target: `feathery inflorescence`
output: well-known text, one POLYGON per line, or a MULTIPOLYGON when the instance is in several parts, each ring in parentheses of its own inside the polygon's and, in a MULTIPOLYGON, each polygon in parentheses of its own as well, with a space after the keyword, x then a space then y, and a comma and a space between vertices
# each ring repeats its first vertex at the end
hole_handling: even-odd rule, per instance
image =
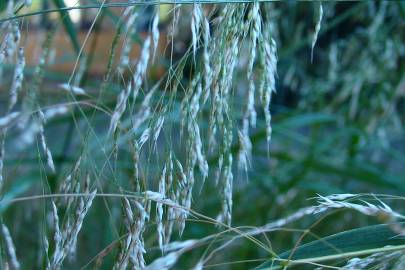
MULTIPOLYGON (((275 89, 277 59, 275 41, 260 11, 261 3, 255 3, 227 4, 208 11, 202 3, 194 3, 191 12, 191 43, 188 51, 193 62, 189 78, 184 77, 187 55, 176 64, 171 63, 167 84, 163 90, 161 81, 150 88, 145 81, 149 64, 153 64, 159 49, 159 31, 160 7, 156 4, 150 23, 150 32, 143 41, 138 59, 131 59, 141 8, 134 4, 125 8, 120 19, 120 26, 125 36, 117 63, 113 63, 116 46, 112 46, 108 71, 102 89, 106 86, 115 75, 120 78, 118 85, 119 91, 109 124, 107 140, 111 138, 111 155, 106 157, 105 167, 115 173, 117 168, 111 168, 109 156, 115 160, 114 166, 119 164, 119 154, 129 152, 133 161, 130 177, 133 190, 143 198, 135 199, 123 198, 127 235, 121 241, 113 269, 123 269, 130 267, 137 269, 168 269, 173 266, 181 255, 195 245, 196 241, 170 242, 176 223, 180 237, 185 229, 187 219, 190 215, 197 182, 202 190, 212 171, 221 197, 221 209, 217 219, 220 225, 231 226, 232 220, 234 173, 234 138, 236 133, 239 141, 238 165, 247 172, 252 151, 251 129, 256 127, 257 118, 256 107, 262 105, 266 124, 267 142, 271 140, 271 117, 270 110, 271 96, 275 89), (174 147, 169 144, 165 145, 166 156, 160 176, 153 179, 153 184, 149 182, 149 168, 143 168, 143 153, 152 150, 159 153, 160 141, 171 140, 171 131, 165 125, 179 114, 181 139, 184 138, 185 158, 181 162, 177 159, 174 147), (156 206, 155 218, 157 230, 157 243, 165 256, 156 260, 146 267, 144 256, 146 249, 143 236, 150 214, 153 200, 156 206), (240 102, 234 79, 240 68, 240 57, 246 48, 249 55, 246 71, 247 88, 243 95, 247 97, 240 102), (233 115, 233 107, 242 103, 242 115, 233 115), (216 168, 209 163, 210 153, 218 157, 216 168), (176 104, 180 88, 184 90, 180 106, 176 104), (122 146, 123 142, 129 143, 129 151, 122 146), (204 117, 208 118, 207 126, 201 121, 204 117), (256 69, 262 71, 257 76, 256 69), (148 148, 153 142, 154 148, 148 148)), ((68 113, 68 105, 58 105, 45 108, 37 97, 50 56, 52 33, 48 36, 34 74, 34 82, 23 102, 21 113, 11 111, 16 104, 23 84, 25 63, 24 50, 19 47, 20 38, 19 22, 15 20, 7 24, 7 35, 2 44, 1 58, 10 61, 17 52, 13 83, 10 91, 10 112, 0 119, 0 129, 7 129, 17 122, 22 132, 18 137, 20 151, 37 139, 51 172, 56 172, 54 161, 45 134, 45 126, 50 119, 68 113)), ((60 269, 66 257, 73 256, 77 249, 77 238, 84 220, 96 195, 96 190, 90 191, 89 178, 87 174, 83 196, 68 196, 52 201, 54 228, 53 242, 50 250, 47 238, 44 243, 47 269, 60 269)), ((80 193, 84 153, 92 148, 93 142, 85 146, 68 175, 62 179, 59 189, 60 194, 80 193)), ((81 83, 89 55, 83 55, 74 81, 57 85, 72 95, 88 95, 81 83)), ((184 18, 179 16, 181 5, 175 4, 171 37, 175 36, 176 25, 184 18)), ((4 146, 0 150, 0 172, 3 166, 4 146)), ((88 143, 88 134, 94 132, 89 130, 84 139, 88 143)), ((204 266, 202 261, 195 268, 200 269, 204 266)), ((80 110, 81 115, 87 119, 86 113, 80 110)), ((79 127, 83 122, 74 120, 79 127)))
MULTIPOLYGON (((159 42, 166 19, 161 13, 160 3, 129 1, 118 22, 115 36, 98 100, 94 102, 85 90, 98 81, 97 75, 88 82, 87 70, 92 54, 79 56, 80 63, 75 76, 68 83, 56 84, 58 88, 67 92, 74 102, 51 105, 47 97, 42 99, 42 83, 48 78, 47 67, 51 65, 53 30, 49 32, 32 77, 32 84, 27 83, 24 51, 20 17, 29 17, 28 13, 14 14, 22 4, 31 5, 31 0, 15 1, 9 0, 6 9, 6 19, 1 19, 0 68, 11 74, 8 105, 0 119, 0 190, 3 196, 4 179, 3 175, 6 137, 8 130, 15 133, 13 150, 21 152, 36 141, 52 174, 41 174, 45 182, 43 196, 18 198, 14 201, 39 198, 50 201, 53 222, 45 223, 41 251, 46 257, 37 260, 48 269, 62 269, 67 258, 74 258, 79 249, 78 237, 97 192, 90 184, 89 168, 94 173, 110 219, 114 225, 118 217, 122 216, 122 226, 115 232, 117 239, 95 257, 97 267, 104 256, 113 255, 113 269, 172 269, 183 254, 197 247, 206 240, 222 241, 224 233, 238 233, 217 250, 240 238, 248 239, 261 246, 261 242, 252 236, 276 230, 287 230, 283 227, 308 216, 317 216, 339 209, 347 209, 378 218, 402 237, 405 233, 402 222, 405 217, 377 198, 368 201, 366 196, 351 194, 335 194, 327 196, 318 196, 316 205, 304 208, 257 228, 233 228, 233 212, 237 207, 233 190, 238 187, 236 169, 243 169, 247 176, 250 168, 256 166, 252 160, 254 148, 252 136, 258 128, 263 128, 269 152, 272 135, 272 96, 276 91, 277 67, 277 33, 271 26, 272 14, 264 12, 266 7, 273 7, 260 1, 219 5, 205 5, 197 1, 183 8, 192 16, 180 16, 181 5, 174 3, 173 15, 168 37, 172 43, 169 49, 170 61, 155 61, 160 54, 159 42), (200 221, 214 223, 226 230, 201 240, 174 241, 173 231, 177 229, 182 238, 187 223, 203 216, 193 210, 197 192, 205 192, 211 175, 220 199, 216 220, 206 217, 200 221), (68 134, 62 159, 56 159, 57 171, 47 138, 51 133, 45 128, 52 119, 68 113, 73 106, 77 106, 71 124, 77 131, 79 139, 68 134), (147 261, 149 257, 149 239, 156 241, 162 256, 152 261, 147 261), (138 39, 138 24, 146 13, 151 15, 146 25, 150 32, 138 39), (182 24, 186 24, 191 40, 177 42, 182 24), (106 137, 90 125, 106 121, 110 124, 105 129, 106 137), (72 149, 81 150, 78 158, 65 154, 72 149), (82 109, 82 104, 94 107, 94 114, 82 109), (77 102, 73 95, 83 95, 90 99, 77 102), (73 165, 66 177, 62 171, 68 163, 73 165), (110 96, 117 93, 116 103, 110 106, 110 96), (52 237, 47 238, 49 224, 53 224, 52 237), (157 75, 160 80, 154 85, 148 85, 157 75), (97 115, 98 108, 111 117, 97 115), (155 65, 150 77, 148 71, 149 65, 155 65), (118 212, 113 201, 120 203, 121 208, 118 212), (137 59, 131 59, 133 52, 139 52, 137 59), (54 182, 60 194, 54 194, 54 182), (168 74, 161 76, 161 71, 166 69, 168 74), (126 164, 129 156, 133 164, 126 164), (100 152, 103 165, 99 166, 100 152), (115 51, 121 52, 116 60, 115 51), (146 238, 150 233, 157 237, 146 238), (89 128, 83 133, 82 126, 89 128)), ((360 269, 401 256, 403 252, 384 252, 349 260, 345 269, 360 269)), ((343 96, 351 99, 350 118, 358 115, 358 100, 363 81, 352 75, 341 80, 355 82, 343 96)), ((16 269, 20 267, 13 242, 6 226, 1 224, 7 264, 16 269)), ((387 4, 382 3, 375 12, 376 18, 366 32, 372 36, 384 22, 387 4)), ((338 81, 338 45, 333 44, 330 55, 330 80, 338 81)), ((311 46, 311 62, 323 19, 323 6, 319 2, 319 11, 311 46)), ((391 40, 387 40, 381 58, 394 68, 398 65, 390 53, 391 40)), ((383 97, 381 102, 384 116, 396 108, 388 104, 390 98, 383 97)), ((402 100, 404 90, 402 80, 392 98, 402 100)), ((199 257, 193 269, 203 269, 207 261, 199 257)), ((286 197, 283 192, 274 200, 280 205, 286 204, 277 198, 286 197)), ((373 83, 380 79, 368 78, 373 83)), ((1 86, 5 85, 0 73, 1 86)), ((378 7, 369 4, 370 10, 378 7)), ((374 76, 379 72, 369 72, 374 76)))

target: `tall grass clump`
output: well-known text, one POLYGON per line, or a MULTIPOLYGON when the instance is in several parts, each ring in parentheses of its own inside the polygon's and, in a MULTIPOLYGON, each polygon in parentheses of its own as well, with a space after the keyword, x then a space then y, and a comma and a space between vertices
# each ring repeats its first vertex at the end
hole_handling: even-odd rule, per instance
POLYGON ((7 0, 0 5, 0 268, 5 269, 392 269, 403 269, 405 264, 404 166, 405 162, 404 135, 405 96, 404 63, 405 45, 403 33, 405 5, 400 2, 371 2, 230 1, 221 3, 214 1, 79 1, 75 3, 60 0, 34 1, 7 0))

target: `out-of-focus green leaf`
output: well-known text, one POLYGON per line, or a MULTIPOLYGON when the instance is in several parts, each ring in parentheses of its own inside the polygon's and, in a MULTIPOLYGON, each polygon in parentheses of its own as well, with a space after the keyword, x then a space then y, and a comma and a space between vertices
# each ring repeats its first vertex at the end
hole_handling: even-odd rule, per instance
MULTIPOLYGON (((60 15, 65 29, 72 43, 72 45, 76 53, 79 54, 80 50, 80 47, 78 39, 77 40, 78 35, 73 23, 67 11, 65 10, 59 10, 60 15)), ((64 0, 53 0, 54 3, 57 8, 62 9, 66 8, 66 6, 63 1, 64 0)))
POLYGON ((1 214, 7 209, 10 204, 10 200, 11 200, 17 197, 25 192, 31 187, 33 183, 32 178, 24 178, 26 179, 21 179, 18 181, 14 181, 13 184, 10 189, 5 192, 3 196, 0 200, 0 214, 1 214))

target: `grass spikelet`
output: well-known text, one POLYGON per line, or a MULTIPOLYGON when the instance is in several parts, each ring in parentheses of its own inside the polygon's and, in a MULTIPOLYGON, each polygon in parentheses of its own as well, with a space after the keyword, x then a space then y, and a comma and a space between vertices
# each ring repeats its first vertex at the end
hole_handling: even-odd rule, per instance
POLYGON ((126 225, 129 232, 124 244, 124 246, 122 247, 117 259, 114 265, 113 269, 126 269, 128 264, 129 259, 129 255, 131 247, 131 243, 133 242, 132 237, 131 231, 131 226, 133 223, 133 214, 130 203, 127 198, 124 198, 124 208, 126 215, 126 225))
POLYGON ((165 117, 163 116, 159 116, 154 127, 153 138, 156 147, 157 144, 157 141, 163 126, 165 119, 165 117))
POLYGON ((196 158, 197 156, 198 165, 200 172, 201 172, 203 181, 202 182, 202 186, 203 186, 206 179, 208 177, 209 169, 208 163, 205 156, 203 152, 203 146, 199 127, 195 122, 193 125, 195 133, 194 136, 195 143, 194 141, 195 152, 196 158))
POLYGON ((185 173, 183 169, 183 167, 179 160, 176 159, 176 164, 180 174, 179 186, 181 190, 180 195, 183 197, 180 199, 182 203, 186 208, 186 211, 183 212, 178 214, 178 221, 179 233, 181 237, 185 227, 185 222, 189 212, 187 209, 190 207, 191 203, 188 198, 188 194, 189 188, 193 186, 193 183, 188 183, 194 179, 192 178, 188 178, 185 173))
MULTIPOLYGON (((175 202, 178 200, 178 199, 175 192, 174 193, 173 176, 174 171, 172 153, 170 152, 166 162, 167 171, 166 180, 165 191, 166 197, 168 197, 175 202)), ((172 233, 172 229, 174 221, 176 217, 176 212, 174 208, 170 207, 168 207, 166 213, 165 235, 165 244, 169 243, 172 233)))
POLYGON ((0 131, 7 128, 11 125, 17 120, 20 115, 20 112, 12 112, 5 116, 0 118, 0 131))
POLYGON ((137 144, 139 148, 140 150, 144 144, 148 141, 151 133, 151 129, 149 128, 148 128, 144 130, 137 143, 137 144))
POLYGON ((97 191, 98 190, 93 190, 92 192, 88 193, 90 195, 85 198, 80 198, 80 201, 78 209, 76 211, 76 219, 73 223, 73 225, 72 229, 68 231, 67 238, 67 249, 69 253, 71 253, 75 251, 77 241, 77 237, 81 229, 84 219, 88 212, 96 195, 97 191))
MULTIPOLYGON (((186 240, 188 241, 178 243, 178 244, 181 248, 178 250, 171 252, 164 256, 157 259, 145 268, 145 270, 167 270, 171 268, 175 265, 178 260, 180 256, 190 249, 197 242, 194 240, 186 240)), ((172 248, 174 249, 177 247, 173 246, 172 248)))
MULTIPOLYGON (((177 221, 181 214, 181 212, 176 209, 170 206, 167 210, 167 219, 165 227, 166 228, 165 235, 165 244, 169 244, 170 242, 173 231, 173 229, 176 219, 177 221)), ((180 194, 180 190, 178 189, 177 188, 176 192, 172 191, 170 193, 170 199, 174 201, 177 204, 179 204, 180 194)))
POLYGON ((232 216, 233 194, 233 170, 232 172, 233 160, 232 152, 231 150, 233 137, 232 126, 232 122, 228 120, 228 123, 224 127, 224 132, 223 130, 224 136, 223 142, 224 152, 224 162, 222 172, 222 208, 221 212, 218 216, 217 219, 219 222, 227 224, 229 227, 231 224, 232 216))
MULTIPOLYGON (((45 154, 48 155, 47 146, 45 149, 46 141, 44 135, 44 126, 46 123, 48 121, 59 115, 62 115, 68 112, 68 107, 64 105, 59 105, 45 110, 45 112, 38 108, 38 113, 34 115, 31 119, 31 121, 27 123, 27 126, 19 127, 24 129, 22 133, 18 135, 18 139, 19 143, 16 147, 20 150, 24 149, 29 145, 33 143, 38 133, 39 133, 41 142, 41 147, 42 147, 45 154), (42 144, 42 140, 45 140, 45 145, 42 144)), ((20 119, 22 120, 16 124, 20 124, 21 121, 25 121, 24 116, 27 116, 22 113, 20 119)), ((26 125, 23 122, 22 125, 26 125)))
POLYGON ((159 202, 167 205, 177 207, 181 207, 178 205, 174 202, 169 199, 168 199, 162 194, 161 193, 148 190, 144 192, 145 197, 150 200, 153 201, 159 202))
POLYGON ((60 229, 58 213, 57 208, 54 202, 52 202, 53 218, 55 230, 54 237, 54 248, 53 255, 51 261, 51 263, 48 269, 53 269, 56 267, 56 263, 62 260, 62 259, 65 255, 63 253, 63 237, 62 233, 60 229))
POLYGON ((140 164, 139 155, 139 145, 137 140, 135 139, 131 145, 132 147, 132 152, 131 150, 133 164, 134 174, 134 188, 136 192, 140 192, 141 190, 139 178, 139 162, 140 164))
POLYGON ((200 80, 202 75, 197 74, 190 84, 187 92, 181 104, 181 110, 182 114, 181 123, 181 131, 186 125, 188 138, 187 139, 187 143, 189 151, 190 168, 193 168, 196 162, 203 177, 203 185, 205 180, 208 176, 208 172, 209 168, 203 149, 203 145, 200 132, 200 129, 197 123, 197 116, 200 111, 200 101, 202 93, 202 86, 200 80))
POLYGON ((45 137, 44 129, 44 125, 46 121, 45 117, 42 111, 40 110, 38 114, 39 116, 39 124, 38 122, 40 140, 42 148, 46 156, 47 163, 48 167, 53 171, 51 172, 55 172, 55 168, 51 151, 47 145, 45 137))
POLYGON ((193 117, 199 109, 199 99, 198 92, 197 90, 195 95, 194 92, 200 78, 198 73, 198 75, 193 78, 188 87, 184 97, 181 103, 181 132, 183 132, 183 130, 186 126, 186 122, 188 125, 194 119, 193 117), (192 99, 193 95, 194 93, 194 98, 192 99), (191 104, 193 100, 194 104, 191 104))
POLYGON ((180 14, 181 10, 181 4, 174 3, 172 21, 170 25, 169 26, 167 37, 167 42, 168 44, 173 41, 175 36, 177 35, 179 19, 180 14))
POLYGON ((390 223, 393 230, 400 234, 405 234, 405 229, 401 225, 397 224, 396 220, 405 220, 405 216, 402 215, 392 210, 388 205, 383 202, 379 200, 380 205, 375 205, 363 200, 360 201, 363 203, 355 203, 344 200, 340 198, 336 199, 336 196, 326 197, 318 195, 318 200, 319 205, 328 208, 338 209, 341 208, 351 209, 359 212, 365 215, 371 216, 375 216, 385 221, 390 223))
POLYGON ((113 114, 111 118, 110 125, 108 133, 113 134, 116 130, 118 124, 123 113, 125 112, 129 96, 132 91, 133 97, 133 101, 135 101, 139 91, 144 76, 146 71, 149 58, 150 42, 150 36, 145 41, 142 49, 140 58, 137 64, 135 72, 132 79, 132 82, 128 84, 126 88, 119 94, 116 106, 114 110, 113 114))
MULTIPOLYGON (((163 219, 164 210, 163 209, 163 204, 157 201, 156 206, 156 219, 157 227, 158 241, 159 247, 164 253, 163 247, 165 240, 165 229, 163 219)), ((166 169, 167 171, 166 164, 165 164, 164 168, 163 168, 159 182, 159 188, 158 192, 164 197, 166 197, 166 169)))
POLYGON ((159 36, 160 34, 158 26, 159 26, 159 6, 156 6, 155 14, 152 23, 152 39, 153 43, 152 52, 152 61, 154 62, 157 49, 158 49, 159 40, 159 36))
POLYGON ((192 120, 196 120, 197 116, 200 111, 200 100, 202 92, 202 86, 200 81, 200 77, 199 73, 196 77, 196 80, 197 82, 195 86, 196 87, 189 106, 190 106, 190 117, 192 120))
POLYGON ((11 111, 17 102, 18 92, 21 90, 24 77, 25 59, 24 53, 24 49, 22 46, 18 51, 17 58, 17 62, 14 73, 14 76, 10 92, 9 111, 11 111))
POLYGON ((165 193, 168 194, 172 190, 173 186, 173 174, 174 170, 173 163, 172 153, 170 152, 166 162, 167 165, 166 165, 168 169, 167 173, 166 182, 166 189, 165 193))
POLYGON ((113 114, 111 118, 110 125, 108 133, 110 134, 115 133, 115 132, 120 121, 120 119, 122 115, 125 111, 127 105, 127 101, 129 97, 131 90, 131 86, 129 83, 125 89, 126 90, 121 91, 121 92, 118 97, 116 106, 114 110, 113 114))
POLYGON ((313 54, 314 48, 318 38, 319 32, 321 28, 321 24, 323 16, 323 9, 321 1, 319 2, 319 6, 318 19, 315 27, 315 31, 313 37, 311 48, 311 64, 313 61, 313 54))
POLYGON ((224 160, 224 156, 222 153, 219 157, 217 171, 216 169, 215 176, 215 185, 218 185, 220 178, 221 178, 223 165, 224 160))
POLYGON ((146 249, 145 251, 143 236, 142 235, 145 229, 145 222, 148 218, 148 215, 143 207, 139 202, 135 201, 134 200, 134 204, 137 209, 139 213, 139 217, 136 219, 134 224, 135 228, 133 230, 133 237, 135 241, 135 243, 134 247, 131 252, 130 257, 130 259, 132 263, 137 270, 137 268, 141 269, 145 268, 145 261, 142 254, 146 253, 146 249))
POLYGON ((238 132, 240 147, 238 155, 238 166, 241 170, 243 167, 246 172, 248 168, 248 164, 251 154, 251 142, 249 136, 249 126, 256 127, 256 122, 257 114, 255 108, 255 83, 253 75, 253 68, 256 56, 257 44, 259 37, 261 34, 261 17, 259 13, 260 6, 258 2, 255 2, 249 12, 248 17, 248 21, 250 25, 250 55, 247 67, 247 76, 248 82, 247 101, 245 110, 242 121, 242 130, 238 132))
POLYGON ((83 88, 67 84, 67 83, 63 84, 60 84, 59 87, 64 90, 68 92, 70 92, 75 95, 86 95, 86 91, 83 88))
POLYGON ((65 105, 57 105, 43 111, 45 121, 48 121, 58 116, 63 115, 64 115, 69 112, 69 107, 65 105))
POLYGON ((1 224, 3 237, 5 244, 6 249, 5 250, 9 258, 9 261, 11 268, 16 270, 20 269, 20 264, 17 258, 16 254, 16 250, 10 233, 6 225, 5 224, 1 224))
POLYGON ((223 172, 223 182, 224 180, 223 187, 223 195, 222 210, 220 214, 217 218, 217 220, 228 225, 229 227, 231 224, 232 218, 233 192, 233 183, 232 162, 233 158, 231 154, 229 154, 227 159, 227 163, 224 167, 223 172))
MULTIPOLYGON (((39 58, 39 61, 35 69, 33 77, 33 82, 30 86, 28 93, 25 95, 22 106, 22 116, 18 124, 21 129, 26 128, 23 136, 27 143, 32 143, 36 134, 39 130, 38 120, 29 122, 31 118, 33 111, 39 111, 40 109, 37 96, 44 78, 47 60, 49 56, 52 40, 55 34, 54 28, 52 31, 48 32, 47 36, 45 40, 42 45, 43 50, 39 58)), ((24 148, 24 144, 22 143, 18 145, 20 149, 24 148)))
POLYGON ((221 12, 218 22, 219 27, 218 34, 216 34, 212 43, 213 49, 216 53, 211 56, 214 60, 213 65, 213 75, 212 98, 212 103, 209 122, 209 148, 214 149, 216 142, 217 131, 225 125, 224 118, 229 111, 229 104, 231 97, 232 82, 235 68, 238 61, 240 41, 244 34, 244 13, 245 15, 244 5, 233 5, 227 4, 221 12))
POLYGON ((132 118, 132 130, 133 132, 137 132, 139 127, 150 117, 151 113, 151 104, 152 98, 156 90, 155 86, 153 89, 149 91, 142 102, 141 106, 139 110, 132 118))
POLYGON ((252 148, 252 144, 248 134, 244 132, 238 131, 239 144, 238 159, 238 165, 239 169, 244 169, 246 173, 247 171, 250 163, 250 159, 252 148))
POLYGON ((135 23, 137 16, 138 18, 138 13, 135 9, 135 7, 128 7, 125 11, 125 12, 124 16, 129 18, 126 19, 125 26, 127 32, 126 36, 120 57, 120 58, 118 66, 118 71, 122 73, 123 73, 130 63, 129 55, 132 48, 132 42, 133 44, 132 38, 136 30, 136 26, 135 23))
MULTIPOLYGON (((252 25, 250 33, 250 55, 247 70, 247 77, 249 85, 248 92, 248 96, 246 109, 245 114, 243 121, 247 121, 248 118, 250 123, 253 127, 256 125, 256 112, 254 107, 255 89, 255 85, 253 75, 253 67, 256 56, 257 43, 258 39, 261 34, 261 17, 259 13, 260 4, 256 1, 249 13, 248 18, 249 22, 251 19, 251 25, 252 25)), ((249 128, 244 126, 244 130, 249 128)), ((246 136, 246 131, 244 131, 244 132, 246 136)))
POLYGON ((210 88, 211 88, 213 72, 211 67, 210 60, 211 56, 210 49, 211 36, 210 31, 210 27, 209 22, 207 18, 204 18, 203 27, 203 34, 204 32, 203 39, 204 44, 203 47, 203 54, 204 76, 204 90, 203 103, 204 105, 207 101, 210 95, 210 88))
POLYGON ((184 172, 183 167, 180 161, 176 159, 176 163, 178 170, 179 168, 180 178, 179 183, 180 187, 184 187, 185 186, 187 182, 187 178, 184 172))
POLYGON ((21 37, 21 34, 19 28, 19 22, 17 21, 12 21, 8 26, 8 32, 5 37, 2 45, 4 57, 7 60, 11 61, 16 49, 19 45, 21 37))
POLYGON ((50 269, 49 251, 49 244, 48 240, 46 236, 43 237, 43 242, 45 254, 45 260, 46 262, 45 269, 50 269))
MULTIPOLYGON (((166 162, 166 169, 167 167, 166 175, 165 196, 171 199, 172 201, 177 203, 178 199, 178 195, 174 192, 173 179, 174 168, 173 165, 173 160, 172 153, 170 152, 166 162)), ((164 228, 165 231, 164 234, 165 235, 164 242, 165 245, 169 243, 172 234, 174 221, 175 220, 177 215, 176 211, 177 210, 172 207, 167 207, 166 212, 166 220, 164 228)))
POLYGON ((147 69, 148 64, 150 56, 151 37, 149 36, 148 36, 145 41, 141 52, 140 58, 137 65, 136 70, 133 77, 133 99, 135 100, 137 96, 147 69))

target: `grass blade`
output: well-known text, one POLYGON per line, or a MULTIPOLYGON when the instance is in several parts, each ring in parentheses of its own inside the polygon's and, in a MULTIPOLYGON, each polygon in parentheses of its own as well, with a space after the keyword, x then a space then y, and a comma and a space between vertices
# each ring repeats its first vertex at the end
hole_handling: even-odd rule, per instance
MULTIPOLYGON (((405 250, 405 240, 403 237, 399 237, 387 224, 368 226, 346 231, 336 234, 302 245, 295 249, 285 252, 280 255, 280 259, 292 260, 288 265, 295 265, 310 262, 318 262, 336 259, 349 258, 349 257, 365 255, 383 251, 394 250, 405 250)), ((280 263, 269 260, 255 269, 277 269, 281 267, 280 263)), ((400 223, 404 225, 405 223, 400 223)))
POLYGON ((77 31, 76 31, 73 23, 67 11, 62 9, 65 9, 66 7, 63 1, 64 0, 53 0, 54 3, 57 8, 60 9, 59 12, 65 29, 72 43, 72 45, 77 55, 80 51, 80 45, 78 39, 77 40, 78 35, 77 31))

